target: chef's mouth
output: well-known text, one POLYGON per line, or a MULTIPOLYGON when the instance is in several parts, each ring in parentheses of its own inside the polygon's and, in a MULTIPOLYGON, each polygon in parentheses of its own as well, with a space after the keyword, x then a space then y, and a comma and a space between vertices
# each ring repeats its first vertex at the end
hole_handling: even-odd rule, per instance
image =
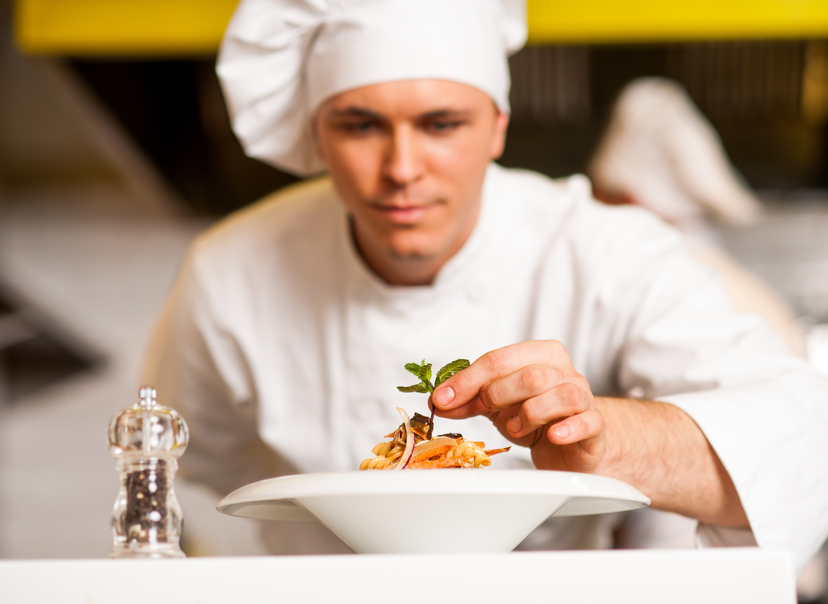
POLYGON ((425 209, 436 204, 432 203, 424 203, 422 204, 376 204, 371 206, 381 211, 405 211, 421 209, 425 209))
POLYGON ((437 202, 427 202, 425 203, 416 203, 410 204, 406 203, 394 204, 371 204, 371 208, 393 222, 406 224, 416 222, 420 220, 427 214, 437 208, 440 204, 437 202))

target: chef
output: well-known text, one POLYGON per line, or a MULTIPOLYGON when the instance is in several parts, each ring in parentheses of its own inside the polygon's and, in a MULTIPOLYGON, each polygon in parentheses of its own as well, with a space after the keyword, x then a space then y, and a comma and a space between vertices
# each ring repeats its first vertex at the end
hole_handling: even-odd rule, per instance
MULTIPOLYGON (((425 396, 396 392, 410 381, 402 365, 424 359, 438 366, 463 356, 475 362, 443 384, 432 394, 442 431, 459 431, 490 446, 519 445, 493 461, 499 468, 528 467, 594 473, 623 480, 650 496, 654 507, 696 519, 701 546, 752 545, 790 548, 800 569, 828 534, 828 383, 792 354, 759 317, 736 313, 717 276, 693 261, 677 233, 639 208, 609 208, 593 202, 589 182, 581 176, 555 181, 534 173, 504 169, 493 163, 502 152, 509 116, 507 55, 522 45, 526 31, 520 5, 491 0, 242 0, 227 30, 217 65, 235 130, 248 154, 303 176, 328 174, 278 193, 231 216, 195 241, 161 318, 148 355, 147 377, 190 424, 193 439, 181 466, 184 475, 224 493, 253 480, 287 473, 353 470, 399 421, 395 406, 426 413, 425 396)), ((608 545, 608 530, 598 517, 549 525, 542 548, 608 545)), ((309 546, 326 538, 304 525, 270 537, 275 552, 336 551, 338 546, 309 546)))

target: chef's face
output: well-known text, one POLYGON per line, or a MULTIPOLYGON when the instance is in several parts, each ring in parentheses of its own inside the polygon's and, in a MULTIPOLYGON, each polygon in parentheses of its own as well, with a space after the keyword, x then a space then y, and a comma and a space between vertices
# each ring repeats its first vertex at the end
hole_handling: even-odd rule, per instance
POLYGON ((314 124, 318 153, 327 166, 338 194, 351 214, 357 246, 364 259, 386 281, 393 284, 428 284, 443 264, 460 249, 474 228, 479 211, 481 190, 487 165, 502 153, 508 116, 498 111, 490 97, 478 89, 459 83, 440 80, 414 80, 376 84, 342 93, 329 100, 320 108, 314 124))

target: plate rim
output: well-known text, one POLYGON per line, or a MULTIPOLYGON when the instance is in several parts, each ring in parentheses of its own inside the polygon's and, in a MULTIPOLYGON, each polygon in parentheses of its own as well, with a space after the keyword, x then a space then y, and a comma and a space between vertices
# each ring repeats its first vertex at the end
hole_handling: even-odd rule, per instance
POLYGON ((369 472, 363 471, 298 474, 269 478, 240 487, 220 500, 215 506, 218 511, 234 515, 225 509, 242 504, 276 502, 291 502, 297 506, 296 500, 313 497, 414 494, 471 495, 503 493, 506 483, 521 480, 520 489, 506 489, 510 494, 539 495, 569 495, 573 497, 620 499, 648 506, 651 502, 649 498, 630 485, 614 478, 590 474, 534 469, 474 470, 460 471, 452 469, 411 472, 369 472), (337 485, 347 485, 344 490, 337 485))

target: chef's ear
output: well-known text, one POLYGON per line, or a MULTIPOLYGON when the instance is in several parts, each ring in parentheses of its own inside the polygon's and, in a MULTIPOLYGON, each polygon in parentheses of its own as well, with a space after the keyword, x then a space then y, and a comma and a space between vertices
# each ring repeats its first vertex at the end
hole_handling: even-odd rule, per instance
POLYGON ((505 146, 506 134, 510 118, 510 114, 501 110, 496 107, 496 112, 490 156, 490 160, 497 160, 503 153, 505 146))

